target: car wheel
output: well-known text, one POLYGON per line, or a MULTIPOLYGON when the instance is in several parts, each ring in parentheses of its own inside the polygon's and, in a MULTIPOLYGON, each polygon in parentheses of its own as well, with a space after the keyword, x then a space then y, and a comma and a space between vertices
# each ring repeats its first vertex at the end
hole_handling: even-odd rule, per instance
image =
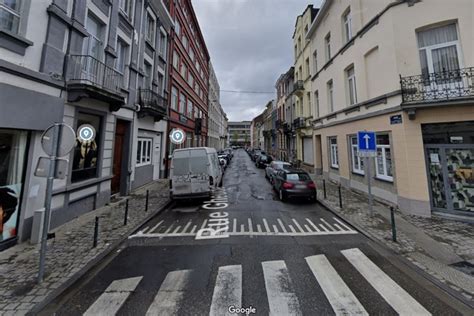
POLYGON ((283 202, 287 201, 286 200, 286 198, 284 193, 280 188, 279 193, 279 199, 283 202))

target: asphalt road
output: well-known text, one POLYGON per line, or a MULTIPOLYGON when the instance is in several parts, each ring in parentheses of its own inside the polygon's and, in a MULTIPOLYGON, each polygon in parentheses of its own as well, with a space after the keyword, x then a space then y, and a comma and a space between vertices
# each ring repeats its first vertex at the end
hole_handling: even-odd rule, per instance
POLYGON ((46 314, 69 315, 146 315, 232 315, 240 312, 258 315, 378 314, 389 315, 403 314, 418 315, 428 314, 457 315, 464 311, 459 303, 415 272, 392 253, 380 248, 320 205, 301 201, 281 203, 264 176, 264 170, 256 168, 243 150, 237 150, 225 174, 223 191, 217 193, 214 202, 177 206, 159 215, 129 239, 129 245, 101 267, 89 275, 45 310, 46 314))

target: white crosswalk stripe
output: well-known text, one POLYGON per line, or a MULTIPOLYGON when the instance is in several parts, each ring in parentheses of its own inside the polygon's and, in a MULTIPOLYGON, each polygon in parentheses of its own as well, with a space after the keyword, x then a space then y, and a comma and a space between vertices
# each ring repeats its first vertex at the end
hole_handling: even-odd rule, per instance
POLYGON ((293 286, 285 262, 280 260, 281 261, 272 261, 262 262, 263 271, 265 280, 265 284, 268 300, 270 311, 270 315, 302 315, 298 299, 293 290, 293 286))
POLYGON ((376 265, 357 248, 342 250, 341 252, 349 261, 384 299, 390 304, 395 311, 401 315, 432 315, 411 296, 376 265))
POLYGON ((231 266, 224 266, 219 268, 214 289, 209 316, 233 315, 229 311, 229 306, 241 307, 242 297, 242 265, 233 265, 231 266))
POLYGON ((369 315, 364 308, 333 267, 324 255, 317 255, 305 258, 310 268, 331 305, 336 315, 369 315))
POLYGON ((146 314, 150 316, 155 315, 161 315, 165 316, 170 315, 176 315, 178 311, 181 301, 184 295, 185 288, 189 281, 192 270, 183 270, 179 271, 175 271, 168 273, 159 290, 148 310, 146 314))
POLYGON ((138 277, 130 278, 118 280, 113 281, 107 288, 103 294, 94 302, 84 314, 85 316, 100 315, 115 315, 124 303, 128 297, 135 289, 140 281, 141 281, 142 277, 138 277))

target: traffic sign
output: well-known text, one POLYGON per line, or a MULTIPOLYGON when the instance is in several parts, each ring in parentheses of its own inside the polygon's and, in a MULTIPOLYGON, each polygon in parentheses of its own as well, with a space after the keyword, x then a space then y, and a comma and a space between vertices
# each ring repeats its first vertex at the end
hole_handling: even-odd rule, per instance
POLYGON ((182 129, 178 128, 173 128, 175 129, 172 129, 169 135, 171 142, 175 144, 183 144, 186 139, 186 135, 184 131, 182 129))
POLYGON ((376 139, 375 132, 359 131, 358 134, 358 150, 361 151, 376 151, 376 139))
POLYGON ((44 151, 48 156, 56 156, 61 157, 66 155, 74 148, 75 144, 76 135, 74 131, 70 126, 60 122, 57 126, 59 127, 58 134, 58 142, 59 142, 56 155, 54 152, 54 146, 57 144, 53 144, 53 136, 56 125, 52 125, 42 134, 41 139, 41 144, 44 151))
MULTIPOLYGON (((37 166, 35 170, 34 175, 38 177, 42 177, 47 178, 49 174, 50 164, 50 160, 53 158, 45 157, 40 157, 38 161, 37 166)), ((56 163, 54 173, 54 179, 65 179, 68 166, 68 160, 66 159, 56 159, 56 163)))

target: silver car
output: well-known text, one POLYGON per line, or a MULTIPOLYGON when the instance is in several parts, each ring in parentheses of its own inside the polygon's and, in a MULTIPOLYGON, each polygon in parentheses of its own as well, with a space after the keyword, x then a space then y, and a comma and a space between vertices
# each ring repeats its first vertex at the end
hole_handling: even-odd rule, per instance
POLYGON ((268 179, 271 184, 273 184, 274 178, 274 177, 278 171, 291 168, 292 164, 287 162, 281 161, 272 161, 265 170, 265 177, 268 179))

